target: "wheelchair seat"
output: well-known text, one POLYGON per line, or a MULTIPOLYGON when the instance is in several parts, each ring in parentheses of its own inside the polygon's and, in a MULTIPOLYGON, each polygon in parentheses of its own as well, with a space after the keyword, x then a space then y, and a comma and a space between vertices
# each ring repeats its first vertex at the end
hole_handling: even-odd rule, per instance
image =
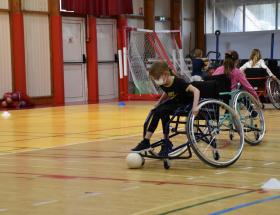
POLYGON ((216 88, 216 92, 218 97, 218 99, 220 99, 227 104, 229 104, 229 99, 230 101, 231 97, 230 95, 222 95, 219 93, 226 92, 231 92, 231 81, 225 74, 221 74, 221 75, 210 76, 205 79, 205 82, 211 81, 215 81, 216 88))
POLYGON ((266 69, 262 68, 248 68, 244 71, 246 76, 246 77, 249 82, 253 87, 255 89, 261 100, 262 101, 264 102, 263 96, 265 95, 265 90, 266 86, 265 86, 268 75, 266 69))

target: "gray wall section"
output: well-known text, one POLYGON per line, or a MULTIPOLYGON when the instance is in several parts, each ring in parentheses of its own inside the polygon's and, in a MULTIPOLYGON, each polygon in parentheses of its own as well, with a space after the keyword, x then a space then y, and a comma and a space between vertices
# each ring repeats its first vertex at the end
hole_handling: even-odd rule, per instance
MULTIPOLYGON (((262 56, 264 58, 270 58, 271 48, 271 34, 273 33, 275 34, 274 39, 274 59, 280 59, 280 31, 263 31, 261 32, 249 32, 227 33, 221 33, 219 40, 219 50, 221 54, 221 58, 224 58, 225 51, 233 49, 237 51, 240 55, 240 59, 245 59, 249 58, 252 49, 257 48, 261 50, 262 56)), ((207 52, 216 50, 216 38, 214 34, 206 34, 206 48, 207 52)), ((211 57, 213 58, 216 56, 212 55, 211 57)))

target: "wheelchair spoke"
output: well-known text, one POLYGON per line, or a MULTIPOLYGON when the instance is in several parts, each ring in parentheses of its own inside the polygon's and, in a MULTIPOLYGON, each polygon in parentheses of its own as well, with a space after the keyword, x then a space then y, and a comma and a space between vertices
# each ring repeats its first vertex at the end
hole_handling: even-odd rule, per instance
POLYGON ((192 143, 190 145, 199 158, 211 165, 216 166, 226 166, 230 165, 236 161, 240 155, 243 148, 244 140, 244 135, 241 123, 234 110, 221 101, 213 100, 215 101, 209 100, 202 103, 198 115, 192 118, 188 122, 192 126, 188 125, 190 139, 192 143))

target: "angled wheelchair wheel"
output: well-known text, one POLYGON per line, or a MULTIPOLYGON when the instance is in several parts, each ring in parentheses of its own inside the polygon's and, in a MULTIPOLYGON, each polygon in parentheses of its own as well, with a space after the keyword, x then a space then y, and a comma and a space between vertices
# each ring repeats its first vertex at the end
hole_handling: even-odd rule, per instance
POLYGON ((265 122, 263 113, 258 101, 250 94, 249 93, 244 91, 241 91, 236 94, 235 95, 233 99, 233 107, 235 111, 239 114, 241 122, 242 122, 244 131, 244 137, 246 142, 251 145, 257 145, 261 142, 264 137, 265 131, 265 122))
POLYGON ((272 104, 276 109, 280 109, 280 84, 275 80, 271 78, 269 78, 268 80, 267 78, 266 84, 266 88, 269 99, 272 104))
POLYGON ((238 115, 236 113, 231 107, 224 103, 220 101, 216 100, 208 100, 202 101, 199 105, 199 113, 195 116, 190 112, 189 119, 187 125, 187 133, 188 137, 191 142, 191 146, 196 155, 204 162, 210 166, 219 167, 226 167, 236 162, 239 158, 242 152, 244 144, 244 135, 242 125, 238 115))

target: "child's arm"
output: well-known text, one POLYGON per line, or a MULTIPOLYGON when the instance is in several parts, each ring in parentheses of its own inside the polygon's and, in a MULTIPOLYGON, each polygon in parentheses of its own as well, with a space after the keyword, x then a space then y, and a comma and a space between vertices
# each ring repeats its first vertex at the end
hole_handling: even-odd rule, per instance
POLYGON ((243 88, 245 90, 255 97, 256 99, 256 100, 260 102, 257 92, 255 90, 248 81, 243 73, 238 73, 240 74, 236 73, 240 76, 238 76, 238 80, 241 85, 243 88))
POLYGON ((187 88, 186 90, 188 93, 188 91, 192 92, 194 97, 193 102, 193 106, 192 111, 194 115, 197 115, 199 111, 198 106, 198 104, 200 96, 200 92, 197 88, 190 84, 187 88))
POLYGON ((164 92, 161 96, 160 98, 155 105, 155 107, 156 107, 164 101, 168 99, 169 98, 167 94, 164 92))
POLYGON ((269 76, 276 80, 278 79, 276 77, 266 65, 263 59, 261 59, 260 62, 261 68, 267 69, 266 70, 269 76))

